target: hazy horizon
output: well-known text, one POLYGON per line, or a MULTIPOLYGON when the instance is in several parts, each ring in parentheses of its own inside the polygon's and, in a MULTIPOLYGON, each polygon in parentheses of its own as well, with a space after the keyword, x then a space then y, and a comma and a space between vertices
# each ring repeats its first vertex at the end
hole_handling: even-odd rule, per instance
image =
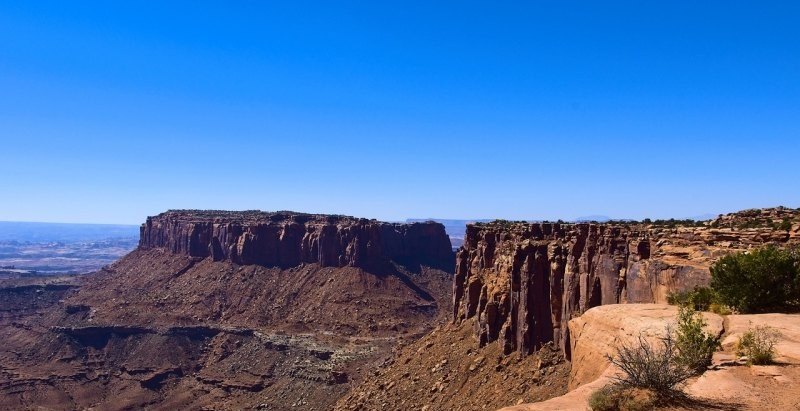
POLYGON ((800 4, 788 2, 704 4, 685 2, 649 5, 626 2, 481 5, 473 2, 301 4, 175 2, 146 5, 42 1, 0 5, 0 121, 0 187, 7 200, 0 203, 0 220, 139 225, 146 218, 171 208, 293 210, 398 221, 429 216, 553 220, 600 214, 615 218, 675 218, 775 206, 800 207, 800 75, 800 4))
MULTIPOLYGON (((645 218, 658 219, 682 219, 705 220, 712 219, 721 214, 726 214, 731 212, 742 211, 748 208, 733 210, 727 210, 723 212, 715 213, 706 213, 688 216, 684 215, 650 216, 637 219, 624 216, 613 216, 596 214, 570 217, 542 218, 533 217, 527 218, 517 219, 517 221, 554 221, 562 220, 568 222, 598 220, 596 221, 615 220, 641 220, 645 218)), ((141 222, 135 223, 80 222, 46 221, 1 220, 0 224, 7 223, 38 224, 57 225, 92 226, 123 227, 136 227, 140 226, 144 223, 146 218, 158 214, 158 213, 142 217, 141 222)), ((412 216, 394 220, 380 220, 388 222, 402 222, 432 220, 437 221, 490 221, 505 218, 501 217, 482 216, 474 218, 452 217, 428 217, 412 216)), ((297 210, 257 210, 266 212, 281 211, 293 211, 303 213, 305 211, 297 210)), ((792 207, 781 204, 759 208, 767 208, 783 206, 789 208, 800 208, 800 207, 792 207)), ((367 218, 374 218, 368 216, 350 215, 354 217, 367 218)), ((242 209, 231 209, 227 211, 251 211, 242 209)))

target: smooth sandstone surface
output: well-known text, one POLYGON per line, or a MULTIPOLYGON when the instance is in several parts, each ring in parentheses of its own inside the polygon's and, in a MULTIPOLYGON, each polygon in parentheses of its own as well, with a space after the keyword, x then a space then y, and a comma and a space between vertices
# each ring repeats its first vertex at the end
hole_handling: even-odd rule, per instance
POLYGON ((743 334, 753 327, 760 326, 770 327, 779 333, 778 341, 775 347, 777 355, 775 359, 777 365, 753 366, 742 375, 743 367, 729 362, 706 372, 686 389, 687 394, 699 397, 736 402, 745 402, 753 395, 757 395, 759 390, 749 376, 760 377, 771 380, 779 384, 790 384, 783 391, 790 396, 792 389, 800 407, 800 381, 787 375, 798 373, 797 367, 800 363, 800 314, 789 314, 769 313, 771 314, 731 315, 726 317, 726 332, 722 342, 723 350, 735 357, 736 343, 743 334))
MULTIPOLYGON (((656 304, 617 304, 593 308, 570 322, 572 361, 570 388, 574 389, 582 385, 593 381, 602 375, 610 366, 607 356, 615 354, 617 345, 634 343, 640 334, 653 343, 666 334, 667 327, 674 326, 678 310, 675 306, 656 304)), ((706 324, 705 331, 714 335, 721 336, 724 328, 722 316, 711 313, 703 313, 706 324)))
MULTIPOLYGON (((593 308, 569 322, 572 359, 572 368, 570 378, 570 392, 563 396, 539 403, 527 404, 504 408, 503 411, 543 411, 566 410, 588 410, 588 398, 596 390, 611 382, 611 378, 617 372, 606 357, 614 354, 616 345, 635 342, 640 334, 651 341, 663 335, 668 325, 674 322, 678 310, 674 306, 655 304, 613 304, 593 308)), ((723 328, 723 318, 712 314, 705 317, 709 325, 708 332, 721 333, 723 328)))
MULTIPOLYGON (((800 318, 800 314, 769 314, 720 316, 704 312, 708 332, 722 334, 723 349, 714 355, 714 366, 699 377, 691 380, 685 390, 689 396, 739 409, 765 410, 770 409, 793 409, 800 406, 800 318), (750 328, 759 325, 769 326, 781 333, 776 348, 776 365, 747 367, 736 361, 735 344, 739 337, 750 328)), ((611 382, 611 377, 617 372, 609 363, 605 356, 614 352, 617 343, 633 341, 640 332, 652 339, 675 319, 676 307, 653 304, 627 304, 602 306, 589 310, 582 316, 569 322, 572 352, 571 391, 565 395, 543 402, 504 408, 501 411, 529 411, 588 410, 588 398, 596 390, 611 382)))

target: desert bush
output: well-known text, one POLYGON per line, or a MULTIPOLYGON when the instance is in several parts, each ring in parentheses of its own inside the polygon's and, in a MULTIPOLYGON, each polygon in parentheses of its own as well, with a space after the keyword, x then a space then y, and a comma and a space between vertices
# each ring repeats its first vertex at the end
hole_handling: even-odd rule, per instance
POLYGON ((720 345, 716 336, 702 330, 706 323, 701 314, 690 307, 684 306, 679 309, 675 337, 675 345, 678 352, 676 359, 677 362, 698 374, 703 372, 711 363, 712 355, 720 345))
POLYGON ((780 336, 778 331, 768 326, 755 326, 757 327, 751 328, 740 337, 737 343, 737 354, 741 356, 747 356, 749 364, 760 365, 769 364, 773 362, 775 355, 775 346, 780 336))
POLYGON ((733 313, 732 309, 729 307, 723 304, 716 302, 714 302, 709 305, 708 311, 720 315, 729 315, 733 313))
POLYGON ((653 409, 657 404, 655 396, 650 391, 646 390, 625 387, 618 384, 612 384, 604 387, 594 392, 589 399, 589 405, 592 411, 645 411, 653 409))
POLYGON ((680 362, 675 338, 671 329, 667 328, 665 335, 659 338, 659 342, 655 344, 650 343, 643 335, 639 335, 636 341, 630 344, 622 344, 617 347, 616 355, 608 358, 610 362, 622 370, 623 374, 616 378, 618 384, 624 387, 648 389, 660 397, 669 397, 675 394, 679 385, 692 376, 694 372, 680 362))
POLYGON ((717 302, 717 297, 713 290, 708 287, 695 287, 694 289, 680 292, 670 292, 667 297, 667 302, 672 305, 687 306, 693 307, 696 310, 703 311, 707 311, 711 305, 717 302))
POLYGON ((615 355, 606 358, 623 372, 615 378, 616 382, 593 393, 589 400, 590 409, 597 411, 616 410, 644 411, 680 398, 686 398, 679 388, 683 383, 694 375, 701 372, 710 364, 713 353, 719 346, 718 338, 702 330, 706 324, 700 313, 688 306, 680 307, 676 320, 676 329, 668 326, 663 335, 654 342, 649 341, 642 333, 633 343, 624 343, 617 346, 615 355))
POLYGON ((657 219, 653 221, 650 221, 650 224, 657 226, 671 228, 682 226, 690 226, 704 225, 704 223, 696 221, 692 219, 677 219, 672 218, 668 220, 661 219, 657 219))
POLYGON ((760 216, 763 212, 759 209, 748 209, 746 210, 741 211, 737 214, 739 214, 744 217, 751 218, 760 216))
POLYGON ((693 291, 689 290, 685 291, 672 291, 668 293, 667 298, 667 303, 671 305, 685 306, 687 305, 694 304, 692 301, 692 295, 693 291))
POLYGON ((751 251, 727 255, 711 266, 711 287, 716 294, 720 303, 743 313, 796 309, 800 306, 800 252, 778 248, 773 245, 751 251))
POLYGON ((589 406, 592 411, 617 411, 620 407, 620 399, 617 391, 619 387, 615 385, 608 385, 592 393, 589 399, 589 406))
POLYGON ((720 302, 718 294, 712 289, 708 287, 696 287, 692 290, 677 292, 670 292, 667 297, 667 303, 671 305, 684 306, 692 307, 696 310, 701 311, 709 311, 721 315, 728 315, 732 313, 731 308, 720 302))

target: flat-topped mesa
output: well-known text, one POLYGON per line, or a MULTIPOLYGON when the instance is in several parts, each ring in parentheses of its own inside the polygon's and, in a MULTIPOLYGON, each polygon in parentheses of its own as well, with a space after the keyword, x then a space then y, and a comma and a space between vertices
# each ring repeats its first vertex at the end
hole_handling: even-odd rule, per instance
POLYGON ((454 321, 474 320, 480 345, 499 340, 505 353, 517 351, 526 356, 551 340, 569 356, 567 321, 594 306, 618 303, 665 303, 668 293, 708 284, 710 277, 709 266, 720 256, 770 243, 800 245, 800 210, 778 209, 748 210, 749 215, 756 215, 761 220, 742 220, 743 212, 721 217, 711 222, 680 226, 668 221, 659 224, 619 223, 589 224, 534 223, 498 221, 486 224, 474 224, 467 227, 464 245, 457 251, 454 281, 454 321))
POLYGON ((325 267, 341 267, 348 266, 363 267, 391 260, 403 264, 423 264, 448 271, 452 270, 453 253, 443 225, 433 222, 406 224, 381 222, 374 220, 337 215, 306 214, 287 211, 272 212, 250 211, 171 210, 150 218, 141 226, 139 247, 143 249, 164 248, 174 253, 203 258, 210 257, 217 261, 225 260, 244 265, 256 264, 265 266, 292 267, 304 263, 317 263, 325 267))

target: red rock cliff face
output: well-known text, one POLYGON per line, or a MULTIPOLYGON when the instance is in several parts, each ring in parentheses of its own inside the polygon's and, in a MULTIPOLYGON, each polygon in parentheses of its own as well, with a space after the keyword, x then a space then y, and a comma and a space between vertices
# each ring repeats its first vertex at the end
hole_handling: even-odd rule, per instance
MULTIPOLYGON (((464 244, 457 253, 454 281, 454 318, 456 322, 472 319, 481 345, 499 340, 505 353, 517 351, 525 356, 551 340, 567 352, 568 346, 566 327, 568 321, 594 306, 618 303, 664 303, 669 292, 707 284, 710 279, 709 266, 722 255, 768 243, 797 244, 800 228, 796 224, 786 231, 769 225, 741 228, 731 226, 732 219, 720 217, 716 224, 699 227, 665 227, 635 224, 535 224, 498 222, 468 226, 464 244)), ((785 209, 771 209, 763 212, 773 212, 785 219, 785 209)), ((800 214, 790 213, 790 219, 796 219, 800 214)))
POLYGON ((197 257, 210 257, 217 261, 227 260, 242 265, 257 264, 267 266, 291 267, 304 263, 317 263, 324 267, 365 266, 391 260, 402 263, 419 263, 451 271, 453 255, 449 240, 442 225, 432 222, 405 224, 387 223, 344 216, 317 215, 288 212, 271 213, 256 211, 234 212, 214 211, 178 210, 169 211, 147 219, 140 229, 140 249, 165 248, 174 253, 197 257))

